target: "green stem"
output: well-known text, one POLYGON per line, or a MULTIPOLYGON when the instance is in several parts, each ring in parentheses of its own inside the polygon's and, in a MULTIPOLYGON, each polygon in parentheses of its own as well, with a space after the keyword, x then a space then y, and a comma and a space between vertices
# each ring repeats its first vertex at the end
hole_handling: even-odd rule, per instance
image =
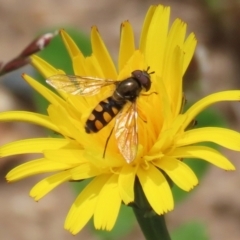
POLYGON ((133 207, 133 210, 137 220, 144 235, 146 239, 147 240, 171 240, 171 239, 166 226, 164 215, 157 215, 151 208, 144 194, 141 186, 138 179, 136 179, 135 186, 135 203, 133 207))

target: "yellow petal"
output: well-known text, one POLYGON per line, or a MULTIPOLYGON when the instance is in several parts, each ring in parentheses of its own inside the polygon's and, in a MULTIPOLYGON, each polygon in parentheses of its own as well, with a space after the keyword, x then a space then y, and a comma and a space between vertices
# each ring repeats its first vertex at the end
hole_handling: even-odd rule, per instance
MULTIPOLYGON (((72 114, 77 115, 78 120, 80 115, 81 119, 83 118, 87 119, 88 118, 90 113, 87 112, 90 112, 89 108, 91 108, 94 106, 95 106, 94 102, 92 98, 78 97, 80 96, 68 94, 67 98, 64 99, 66 99, 68 103, 71 108, 71 110, 72 114), (86 114, 86 118, 85 116, 86 114), (89 103, 91 104, 88 104, 89 103)), ((68 107, 68 111, 70 110, 68 107)), ((99 103, 98 101, 97 103, 99 103)), ((95 98, 94 99, 95 101, 95 98)))
POLYGON ((185 53, 182 51, 182 47, 184 40, 186 32, 186 24, 179 19, 176 19, 170 29, 167 39, 165 52, 164 56, 163 65, 162 79, 166 87, 169 97, 171 101, 171 108, 174 118, 180 112, 182 96, 182 80, 183 58, 185 53))
POLYGON ((56 132, 60 131, 59 130, 56 125, 51 122, 49 117, 44 115, 30 112, 24 111, 7 111, 9 112, 4 112, 0 113, 0 121, 3 122, 21 121, 36 124, 45 127, 52 130, 56 132))
POLYGON ((44 155, 45 158, 51 161, 66 163, 73 166, 80 164, 87 161, 82 157, 83 155, 83 149, 80 148, 80 145, 78 149, 57 149, 59 150, 52 149, 48 149, 43 151, 44 155))
POLYGON ((182 74, 184 75, 185 72, 192 58, 196 48, 197 42, 195 35, 192 33, 191 33, 186 40, 183 47, 184 57, 183 70, 182 74))
POLYGON ((171 110, 173 117, 176 117, 179 113, 181 108, 182 102, 182 95, 183 97, 182 91, 183 93, 182 86, 182 74, 183 54, 182 50, 178 47, 177 46, 166 60, 165 62, 166 64, 164 68, 163 79, 165 83, 166 88, 171 104, 171 110))
POLYGON ((99 141, 102 141, 99 145, 98 141, 93 140, 91 145, 87 146, 86 145, 86 150, 84 156, 84 157, 89 160, 87 161, 94 165, 101 170, 102 169, 103 171, 106 167, 108 169, 121 167, 123 163, 122 160, 123 160, 122 157, 119 152, 116 151, 117 147, 115 144, 114 149, 115 151, 112 152, 112 148, 110 151, 109 146, 108 147, 105 154, 105 158, 103 158, 104 146, 105 143, 107 138, 104 138, 99 141))
POLYGON ((83 56, 81 52, 76 44, 66 31, 65 32, 62 28, 62 30, 60 30, 60 34, 67 50, 71 58, 77 57, 78 55, 82 55, 83 58, 83 56))
POLYGON ((96 57, 101 67, 104 74, 105 78, 110 79, 117 79, 117 74, 116 69, 112 60, 111 56, 110 56, 108 51, 96 27, 92 27, 91 36, 92 49, 93 53, 96 57))
POLYGON ((59 173, 58 173, 46 178, 39 182, 32 188, 30 192, 30 196, 34 198, 35 202, 39 200, 52 190, 58 186, 62 183, 66 182, 66 181, 70 180, 70 175, 68 171, 64 171, 59 173))
MULTIPOLYGON (((161 125, 163 121, 161 112, 162 108, 158 108, 160 104, 158 100, 157 99, 151 100, 146 97, 144 97, 138 99, 137 104, 139 119, 138 124, 138 128, 141 129, 141 134, 139 134, 139 142, 147 151, 148 153, 148 149, 152 149, 151 148, 155 142, 158 135, 162 126, 163 125, 161 125), (158 113, 157 115, 156 113, 156 109, 161 109, 158 113), (146 121, 148 125, 147 129, 146 127, 146 121)), ((151 98, 153 98, 156 96, 152 96, 156 94, 152 94, 151 98)), ((138 151, 139 153, 139 148, 138 151)))
POLYGON ((222 128, 212 127, 204 127, 206 128, 201 128, 190 130, 182 134, 181 136, 176 142, 175 146, 177 147, 195 144, 195 143, 206 142, 212 142, 232 150, 239 151, 240 151, 240 133, 237 132, 232 130, 222 128))
POLYGON ((24 73, 23 77, 31 87, 37 91, 39 93, 47 100, 51 103, 55 105, 62 105, 66 107, 66 102, 61 98, 53 92, 51 91, 43 85, 35 80, 29 76, 25 74, 24 73))
POLYGON ((167 44, 165 52, 165 59, 167 59, 172 53, 176 47, 177 46, 181 48, 182 48, 184 41, 186 33, 186 29, 187 25, 182 20, 178 19, 176 19, 173 23, 169 31, 167 40, 167 44))
POLYGON ((151 5, 148 11, 144 20, 143 27, 141 33, 140 42, 139 47, 142 53, 145 53, 146 47, 147 36, 149 28, 150 23, 151 25, 152 18, 157 7, 158 6, 152 5, 151 5))
POLYGON ((86 74, 85 66, 84 61, 84 57, 82 53, 79 49, 75 42, 72 39, 63 29, 62 31, 61 29, 60 34, 71 58, 73 66, 74 73, 77 75, 81 76, 85 76, 86 74))
MULTIPOLYGON (((152 116, 154 115, 153 119, 152 117, 151 120, 152 121, 156 121, 155 125, 160 125, 159 128, 162 128, 161 131, 164 131, 165 128, 168 128, 168 125, 171 124, 173 115, 172 116, 171 105, 171 100, 168 93, 167 88, 162 80, 160 79, 157 83, 156 85, 158 86, 157 91, 156 101, 160 103, 161 105, 159 107, 157 116, 156 117, 155 111, 151 111, 152 116), (163 126, 161 125, 164 124, 163 126)), ((154 105, 153 108, 155 107, 154 105)))
POLYGON ((231 90, 233 91, 227 91, 219 92, 209 95, 206 97, 197 102, 193 105, 186 111, 185 115, 187 115, 187 120, 183 125, 184 128, 186 128, 195 117, 206 108, 212 104, 223 101, 239 101, 240 99, 240 91, 236 90, 231 90))
POLYGON ((93 53, 91 56, 86 58, 85 61, 85 66, 87 75, 90 76, 96 77, 96 76, 100 78, 105 78, 104 74, 102 70, 101 66, 96 57, 93 53))
POLYGON ((90 178, 103 173, 101 170, 92 164, 87 161, 89 160, 84 157, 84 150, 74 149, 58 149, 57 151, 55 150, 46 150, 43 152, 46 159, 50 160, 50 161, 59 163, 68 164, 71 169, 69 172, 71 175, 71 179, 74 180, 78 180, 90 178))
POLYGON ((125 164, 122 169, 119 176, 118 183, 119 192, 121 197, 123 201, 126 205, 134 201, 134 184, 136 173, 137 167, 133 167, 132 165, 125 164))
POLYGON ((136 50, 128 60, 126 64, 124 66, 122 70, 121 68, 121 71, 118 76, 118 80, 122 80, 128 78, 134 70, 143 69, 145 68, 144 57, 142 53, 138 50, 136 50))
POLYGON ((207 161, 223 169, 228 170, 235 170, 235 168, 230 161, 219 152, 214 149, 208 147, 202 146, 188 146, 186 147, 176 148, 174 151, 169 154, 169 156, 172 156, 178 158, 193 158, 202 159, 207 161))
POLYGON ((108 230, 109 231, 112 229, 116 221, 120 208, 121 204, 121 200, 120 195, 118 189, 118 175, 114 174, 109 179, 105 184, 102 189, 99 195, 98 200, 94 214, 94 225, 96 229, 108 230))
POLYGON ((185 191, 189 191, 195 186, 198 184, 198 180, 196 176, 190 167, 189 167, 185 164, 179 160, 175 159, 177 158, 169 157, 168 156, 153 162, 153 164, 161 169, 167 173, 167 174, 172 180, 175 184, 185 191))
POLYGON ((36 55, 32 55, 34 56, 31 56, 31 62, 34 67, 46 78, 47 78, 54 75, 60 74, 64 74, 64 71, 60 70, 55 68, 47 62, 43 60, 43 59, 36 55))
MULTIPOLYGON (((184 41, 186 30, 186 24, 179 19, 176 19, 170 29, 167 39, 165 53, 164 55, 163 68, 162 78, 165 83, 166 86, 170 85, 174 86, 176 84, 172 82, 174 79, 167 78, 168 74, 169 76, 170 67, 174 68, 174 64, 172 62, 173 55, 177 48, 179 49, 179 53, 183 52, 182 51, 182 46, 184 41)), ((176 80, 175 78, 176 83, 177 81, 181 82, 177 84, 182 84, 182 82, 178 80, 181 79, 182 75, 182 67, 181 70, 181 74, 176 80)), ((181 61, 181 66, 183 62, 184 61, 181 61)))
POLYGON ((146 47, 145 51, 147 63, 151 68, 154 71, 161 76, 161 75, 163 68, 163 62, 165 49, 166 45, 168 29, 169 22, 170 8, 159 5, 156 9, 153 15, 150 23, 147 37, 146 42, 146 47))
POLYGON ((127 21, 126 21, 121 24, 121 33, 120 44, 119 53, 118 66, 119 72, 120 72, 126 63, 133 54, 135 50, 134 35, 131 24, 127 21))
POLYGON ((3 157, 15 155, 19 154, 32 153, 41 153, 46 149, 58 149, 67 145, 70 144, 70 141, 66 139, 48 138, 37 138, 33 139, 29 139, 21 140, 6 144, 0 147, 0 156, 3 157))
POLYGON ((48 113, 52 122, 53 122, 58 126, 61 131, 62 134, 66 136, 71 136, 71 138, 75 139, 79 142, 78 143, 84 142, 86 144, 89 140, 89 136, 85 136, 88 134, 86 134, 83 124, 80 121, 76 124, 75 125, 76 119, 75 117, 75 121, 73 124, 74 119, 70 116, 69 112, 67 112, 67 109, 62 107, 63 106, 56 106, 50 105, 48 109, 48 113), (83 137, 85 135, 84 140, 83 137))
POLYGON ((173 209, 173 199, 171 190, 167 181, 163 175, 157 168, 150 164, 149 165, 149 169, 145 170, 141 168, 138 169, 137 174, 144 193, 149 203, 157 214, 163 214, 173 209))
POLYGON ((106 182, 109 179, 110 175, 101 175, 101 176, 94 178, 83 190, 79 195, 71 207, 71 208, 66 218, 65 224, 64 225, 65 229, 69 230, 74 235, 78 233, 85 225, 90 219, 95 211, 95 207, 97 202, 99 193, 106 182))
POLYGON ((148 154, 149 155, 144 156, 144 160, 149 161, 153 160, 157 158, 159 158, 159 154, 161 157, 164 151, 164 148, 167 147, 172 140, 172 134, 175 129, 171 129, 169 130, 164 132, 159 136, 161 136, 159 140, 158 139, 152 147, 148 154))
MULTIPOLYGON (((157 158, 159 157, 154 157, 160 155, 164 152, 169 148, 169 145, 172 145, 176 138, 176 136, 177 132, 181 129, 183 124, 186 120, 185 121, 186 117, 185 115, 178 115, 178 116, 173 122, 169 122, 171 123, 171 125, 166 127, 168 129, 160 133, 158 137, 158 138, 154 145, 153 145, 151 150, 148 152, 149 156, 145 156, 147 161, 152 160, 157 158), (160 152, 159 150, 160 148, 160 152)), ((164 124, 163 128, 163 130, 165 126, 164 124)))
POLYGON ((35 160, 33 160, 29 162, 22 164, 16 167, 9 172, 6 177, 7 180, 12 182, 15 181, 31 176, 42 173, 44 173, 56 171, 63 170, 67 169, 71 167, 71 165, 64 163, 52 162, 47 160, 43 158, 35 160))
POLYGON ((80 162, 78 167, 71 168, 70 172, 72 180, 79 180, 86 179, 97 176, 98 175, 103 174, 103 172, 101 170, 90 163, 84 163, 80 164, 80 162))

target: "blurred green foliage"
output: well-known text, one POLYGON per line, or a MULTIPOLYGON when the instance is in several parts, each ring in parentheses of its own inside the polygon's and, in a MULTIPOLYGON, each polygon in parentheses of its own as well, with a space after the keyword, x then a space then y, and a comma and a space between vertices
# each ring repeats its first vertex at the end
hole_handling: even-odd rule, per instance
POLYGON ((209 240, 209 238, 207 234, 206 226, 204 224, 197 222, 192 222, 183 225, 174 231, 171 235, 172 240, 209 240))

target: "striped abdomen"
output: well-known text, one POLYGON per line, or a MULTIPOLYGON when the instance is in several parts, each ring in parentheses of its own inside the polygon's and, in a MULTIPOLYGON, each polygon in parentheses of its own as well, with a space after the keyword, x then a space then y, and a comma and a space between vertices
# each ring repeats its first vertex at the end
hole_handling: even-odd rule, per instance
POLYGON ((96 132, 97 132, 107 125, 118 113, 123 107, 124 106, 126 102, 125 100, 119 101, 117 101, 111 97, 110 97, 100 102, 92 112, 87 121, 86 122, 85 129, 87 133, 96 132))

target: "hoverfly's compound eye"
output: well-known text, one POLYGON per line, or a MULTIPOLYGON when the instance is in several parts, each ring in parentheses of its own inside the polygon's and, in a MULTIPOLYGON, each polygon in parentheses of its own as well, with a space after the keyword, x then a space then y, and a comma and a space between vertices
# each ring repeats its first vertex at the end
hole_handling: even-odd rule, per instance
POLYGON ((132 76, 136 79, 137 79, 140 85, 147 91, 151 88, 151 82, 149 73, 146 71, 136 70, 132 72, 132 76))

